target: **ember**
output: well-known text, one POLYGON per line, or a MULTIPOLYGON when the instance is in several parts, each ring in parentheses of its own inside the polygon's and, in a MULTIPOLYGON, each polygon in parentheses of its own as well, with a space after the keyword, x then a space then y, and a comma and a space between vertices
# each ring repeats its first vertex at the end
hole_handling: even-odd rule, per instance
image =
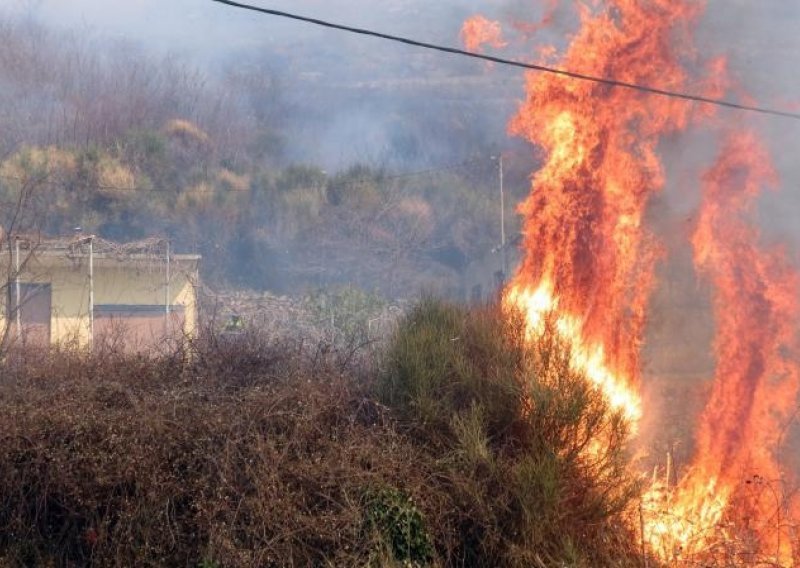
POLYGON ((507 45, 503 40, 501 27, 499 22, 491 21, 481 16, 474 16, 465 22, 462 28, 461 35, 462 40, 468 50, 473 51, 478 51, 485 45, 496 48, 502 48, 507 45))

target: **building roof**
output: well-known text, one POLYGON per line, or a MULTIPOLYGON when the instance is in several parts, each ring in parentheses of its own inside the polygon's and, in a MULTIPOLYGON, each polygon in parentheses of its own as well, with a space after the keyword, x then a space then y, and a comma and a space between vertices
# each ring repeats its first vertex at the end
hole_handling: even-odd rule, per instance
POLYGON ((49 238, 40 236, 22 235, 15 235, 14 240, 19 241, 20 245, 23 250, 35 252, 37 256, 46 256, 72 258, 87 256, 90 250, 95 259, 113 259, 121 261, 163 261, 169 253, 170 261, 198 262, 202 256, 195 254, 176 254, 171 251, 169 239, 155 237, 126 243, 118 243, 95 236, 77 233, 71 237, 49 238))

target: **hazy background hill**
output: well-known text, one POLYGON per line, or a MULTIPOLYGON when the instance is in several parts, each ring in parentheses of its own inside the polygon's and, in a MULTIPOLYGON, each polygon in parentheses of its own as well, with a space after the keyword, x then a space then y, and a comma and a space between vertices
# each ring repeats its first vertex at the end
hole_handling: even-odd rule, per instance
MULTIPOLYGON (((6 0, 0 3, 0 34, 4 47, 0 62, 0 151, 5 160, 2 193, 9 199, 21 174, 47 173, 47 188, 39 190, 41 229, 68 233, 75 225, 119 241, 157 233, 172 237, 179 248, 204 253, 206 280, 220 284, 294 291, 310 286, 351 283, 394 296, 412 295, 426 287, 461 298, 469 294, 473 281, 465 276, 471 262, 487 266, 487 280, 498 267, 499 220, 496 153, 506 155, 509 234, 518 230, 513 206, 529 191, 527 178, 537 165, 536 151, 506 135, 506 124, 523 94, 522 74, 514 70, 321 29, 193 0, 117 2, 94 0, 6 0)), ((461 23, 476 11, 504 22, 511 56, 534 59, 537 45, 564 45, 575 25, 568 5, 558 7, 551 28, 532 35, 517 31, 514 22, 539 20, 547 10, 546 2, 397 0, 372 3, 306 0, 270 2, 268 6, 457 46, 461 23)), ((758 3, 713 0, 700 25, 700 48, 705 55, 728 54, 732 72, 762 104, 791 108, 797 102, 800 41, 794 32, 800 7, 787 0, 758 3)), ((680 141, 665 150, 670 164, 669 195, 678 218, 690 207, 696 193, 695 161, 714 150, 708 141, 680 141)), ((781 118, 757 122, 770 135, 786 188, 799 178, 793 151, 800 141, 800 127, 781 118)), ((798 193, 788 192, 763 200, 769 236, 794 235, 798 193)), ((739 114, 724 114, 721 122, 744 119, 739 114)))

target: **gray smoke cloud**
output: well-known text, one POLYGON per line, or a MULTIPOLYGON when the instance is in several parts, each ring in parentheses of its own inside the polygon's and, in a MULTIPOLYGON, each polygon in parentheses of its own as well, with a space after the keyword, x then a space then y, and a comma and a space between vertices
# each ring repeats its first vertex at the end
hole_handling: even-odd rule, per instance
MULTIPOLYGON (((702 25, 699 41, 703 53, 720 53, 728 57, 731 75, 742 90, 752 96, 759 105, 800 112, 800 37, 797 31, 800 24, 800 3, 792 0, 768 0, 760 3, 748 0, 713 0, 702 25)), ((800 145, 800 122, 782 118, 751 116, 738 113, 724 112, 720 117, 729 124, 748 124, 762 133, 777 167, 781 180, 779 192, 768 192, 761 200, 760 215, 762 231, 767 239, 782 240, 795 248, 800 244, 800 226, 797 222, 797 216, 800 212, 800 163, 796 158, 796 150, 800 145)))
MULTIPOLYGON (((231 72, 247 75, 270 75, 280 85, 288 161, 313 162, 333 171, 359 161, 408 167, 446 163, 509 144, 504 128, 523 93, 521 72, 351 35, 233 9, 205 0, 2 0, 0 7, 68 30, 87 30, 102 37, 126 41, 159 53, 176 53, 224 85, 231 72)), ((705 56, 726 55, 734 79, 761 105, 800 110, 800 33, 800 4, 794 0, 710 0, 699 29, 698 50, 705 56)), ((275 0, 263 5, 455 46, 463 20, 476 12, 503 22, 510 37, 512 21, 538 21, 548 9, 546 0, 385 0, 377 3, 346 0, 275 0)), ((720 111, 721 123, 748 123, 766 134, 781 175, 784 191, 763 198, 761 213, 768 236, 790 236, 800 241, 795 215, 800 209, 800 165, 792 149, 800 147, 800 124, 786 119, 752 116, 726 110, 720 111)), ((565 44, 575 24, 570 3, 561 2, 549 30, 538 32, 530 44, 513 39, 506 54, 531 58, 535 43, 565 44)), ((675 185, 690 185, 687 173, 695 174, 697 167, 683 168, 677 163, 670 174, 675 185)), ((715 150, 704 140, 701 154, 711 159, 715 150)), ((698 159, 694 147, 683 155, 690 163, 698 159)), ((670 151, 680 159, 680 148, 670 151)))
MULTIPOLYGON (((69 29, 87 29, 100 36, 142 45, 153 51, 175 53, 224 83, 229 74, 267 74, 278 79, 287 107, 283 113, 288 160, 317 163, 332 171, 358 161, 407 167, 438 165, 469 158, 505 142, 505 124, 521 92, 521 73, 503 70, 488 71, 482 64, 362 37, 357 37, 195 0, 139 0, 135 2, 91 0, 15 0, 13 9, 51 25, 69 29)), ((271 1, 270 7, 410 36, 433 42, 458 46, 461 23, 478 10, 500 18, 504 4, 455 1, 425 3, 418 0, 396 0, 367 5, 343 0, 271 1)))

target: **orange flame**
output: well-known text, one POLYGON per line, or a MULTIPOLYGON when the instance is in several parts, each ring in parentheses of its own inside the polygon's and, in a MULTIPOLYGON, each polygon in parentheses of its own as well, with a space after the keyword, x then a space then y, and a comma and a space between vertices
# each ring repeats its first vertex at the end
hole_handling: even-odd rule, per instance
POLYGON ((603 345, 588 345, 581 342, 580 331, 581 327, 578 319, 558 311, 558 300, 553 294, 551 285, 545 282, 535 291, 511 287, 505 298, 507 304, 520 310, 526 318, 526 324, 529 334, 534 335, 543 331, 546 316, 556 313, 555 330, 572 348, 572 363, 575 368, 585 373, 594 386, 604 393, 612 410, 619 412, 628 421, 634 433, 642 416, 641 401, 635 392, 625 387, 623 382, 605 364, 603 345))
MULTIPOLYGON (((639 350, 643 336, 646 306, 653 283, 654 264, 659 253, 654 239, 643 223, 648 198, 663 187, 664 179, 656 148, 663 136, 687 128, 690 117, 690 107, 670 100, 553 75, 532 73, 527 76, 527 99, 509 126, 512 133, 523 136, 546 151, 546 162, 534 177, 531 195, 519 208, 524 217, 524 260, 508 291, 509 300, 525 303, 532 325, 541 316, 537 301, 557 309, 576 351, 593 380, 634 423, 641 414, 637 387, 639 376, 639 350)), ((667 86, 678 89, 687 86, 688 79, 679 60, 689 52, 673 48, 675 34, 685 34, 699 12, 689 1, 659 0, 645 3, 629 0, 608 1, 608 9, 595 11, 580 3, 581 28, 561 61, 565 68, 589 74, 611 76, 626 81, 667 86)))
POLYGON ((503 39, 502 29, 500 23, 496 21, 491 21, 479 14, 468 19, 464 24, 461 31, 461 40, 467 50, 476 52, 480 51, 482 47, 487 45, 497 49, 502 49, 508 45, 503 39))
MULTIPOLYGON (((523 261, 505 293, 505 302, 524 311, 530 332, 540 331, 547 314, 553 314, 558 332, 572 345, 574 362, 635 429, 643 412, 639 394, 640 352, 659 245, 644 223, 648 200, 665 186, 658 144, 711 113, 707 107, 695 109, 684 102, 552 75, 529 73, 526 99, 510 124, 510 133, 526 138, 544 152, 544 163, 533 177, 531 195, 519 206, 524 222, 523 261)), ((752 485, 782 478, 776 454, 784 424, 800 390, 797 366, 793 362, 799 278, 780 251, 763 251, 759 246, 759 234, 745 219, 762 187, 776 182, 769 157, 753 135, 733 135, 715 166, 704 176, 704 198, 693 240, 696 267, 713 283, 718 330, 715 348, 719 360, 713 391, 696 433, 696 459, 676 489, 655 482, 643 499, 644 538, 662 561, 710 551, 714 543, 756 534, 751 550, 774 563, 792 560, 788 529, 736 525, 736 511, 754 518, 770 518, 786 504, 762 491, 752 491, 752 485)), ((697 67, 691 32, 703 6, 689 0, 608 0, 604 2, 577 2, 581 26, 561 60, 563 68, 586 74, 720 97, 728 88, 724 59, 715 59, 707 66, 703 83, 693 79, 686 70, 697 67)))
MULTIPOLYGON (((747 509, 754 520, 775 519, 787 505, 780 494, 770 491, 743 491, 748 485, 776 483, 783 478, 777 458, 781 437, 797 399, 800 382, 796 360, 796 330, 800 279, 781 250, 761 250, 758 232, 746 219, 763 187, 775 185, 777 178, 767 153, 752 133, 735 133, 728 139, 718 160, 704 177, 704 198, 693 242, 698 269, 712 281, 715 291, 715 309, 718 328, 715 348, 718 361, 712 394, 698 425, 694 465, 667 501, 672 523, 657 518, 649 528, 652 546, 664 555, 677 546, 683 556, 708 547, 714 527, 718 527, 730 501, 737 501, 737 507, 747 509)), ((791 540, 786 527, 775 525, 749 529, 758 531, 755 551, 771 561, 789 565, 792 560, 791 540)))

